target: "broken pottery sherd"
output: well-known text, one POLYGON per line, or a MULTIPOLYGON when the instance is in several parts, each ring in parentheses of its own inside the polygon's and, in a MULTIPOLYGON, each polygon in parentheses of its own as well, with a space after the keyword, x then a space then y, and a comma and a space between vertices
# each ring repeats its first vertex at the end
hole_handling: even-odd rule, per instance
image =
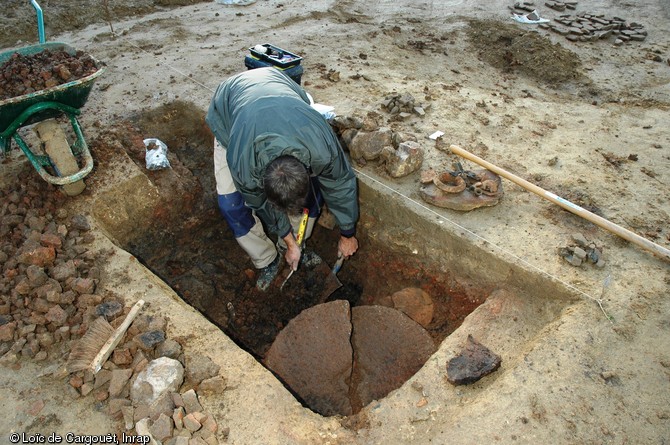
POLYGON ((488 170, 482 169, 473 171, 474 177, 455 176, 449 172, 436 174, 432 183, 424 184, 420 189, 420 196, 426 202, 438 207, 461 211, 470 211, 481 207, 494 206, 499 202, 503 195, 501 177, 488 170), (461 180, 465 181, 465 187, 461 184, 461 180))
POLYGON ((425 328, 431 323, 434 312, 434 305, 431 296, 419 288, 406 288, 392 294, 390 297, 394 308, 399 310, 405 314, 425 328))
POLYGON ((352 407, 349 398, 348 380, 351 375, 353 351, 351 341, 352 329, 350 307, 346 300, 339 300, 322 304, 307 309, 291 320, 277 336, 265 357, 264 364, 271 370, 314 410, 322 415, 352 415, 352 407))
POLYGON ((387 307, 371 305, 364 305, 352 308, 352 321, 353 369, 351 374, 352 404, 362 407, 375 400, 379 400, 398 388, 418 371, 436 350, 435 344, 429 333, 421 326, 400 311, 387 307))
POLYGON ((437 348, 430 335, 422 326, 400 311, 390 307, 367 305, 351 308, 345 299, 309 307, 289 322, 276 338, 266 356, 264 362, 307 406, 322 415, 352 415, 374 400, 378 400, 399 387, 420 369, 437 348))
POLYGON ((450 360, 447 366, 447 380, 454 385, 461 385, 473 383, 498 369, 501 364, 501 357, 491 351, 486 347, 479 343, 470 335, 468 335, 467 342, 464 350, 458 355, 450 360))

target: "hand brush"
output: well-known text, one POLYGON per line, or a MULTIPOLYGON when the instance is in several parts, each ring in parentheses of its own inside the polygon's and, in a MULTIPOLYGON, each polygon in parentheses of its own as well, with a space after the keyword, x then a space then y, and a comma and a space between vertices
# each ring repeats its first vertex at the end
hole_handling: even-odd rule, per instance
POLYGON ((104 317, 100 317, 92 322, 86 333, 74 346, 68 358, 66 366, 67 371, 71 373, 83 370, 89 370, 96 374, 108 358, 123 337, 126 331, 137 315, 139 311, 144 304, 144 300, 139 300, 132 308, 124 320, 119 327, 115 329, 108 323, 104 317))

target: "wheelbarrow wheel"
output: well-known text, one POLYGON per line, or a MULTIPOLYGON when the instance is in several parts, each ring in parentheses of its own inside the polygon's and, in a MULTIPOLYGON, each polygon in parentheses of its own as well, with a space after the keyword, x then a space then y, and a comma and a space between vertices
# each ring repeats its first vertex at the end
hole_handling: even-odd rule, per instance
MULTIPOLYGON (((49 157, 59 176, 67 176, 79 172, 79 166, 67 140, 65 133, 57 122, 53 119, 49 119, 36 124, 35 129, 44 147, 44 150, 49 157)), ((62 185, 63 192, 69 196, 76 196, 83 192, 86 186, 82 179, 72 183, 62 185)))

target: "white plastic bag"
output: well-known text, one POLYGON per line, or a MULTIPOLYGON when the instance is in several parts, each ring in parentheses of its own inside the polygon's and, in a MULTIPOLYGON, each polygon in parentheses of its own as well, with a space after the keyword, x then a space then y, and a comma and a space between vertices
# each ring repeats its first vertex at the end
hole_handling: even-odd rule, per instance
POLYGON ((310 93, 305 91, 306 95, 307 95, 310 102, 310 106, 314 109, 318 111, 326 120, 331 121, 337 115, 334 111, 334 107, 325 104, 315 103, 313 98, 310 93))
POLYGON ((541 18, 537 10, 535 10, 530 13, 523 15, 517 14, 513 14, 512 19, 520 23, 527 24, 537 24, 551 22, 547 19, 541 18))
POLYGON ((334 111, 334 107, 332 106, 316 103, 312 103, 311 107, 318 111, 325 119, 329 121, 333 119, 336 115, 334 111))
POLYGON ((165 143, 155 138, 148 138, 143 141, 145 145, 146 149, 145 159, 146 163, 146 168, 149 170, 158 170, 171 167, 167 155, 167 147, 165 143))

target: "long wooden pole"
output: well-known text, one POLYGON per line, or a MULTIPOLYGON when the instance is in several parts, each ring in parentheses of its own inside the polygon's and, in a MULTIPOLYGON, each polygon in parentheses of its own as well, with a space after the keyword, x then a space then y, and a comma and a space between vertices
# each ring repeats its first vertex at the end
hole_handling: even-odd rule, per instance
POLYGON ((573 213, 617 235, 666 259, 670 259, 670 250, 632 232, 575 204, 521 178, 501 168, 482 159, 462 148, 451 144, 450 148, 453 153, 474 162, 487 169, 515 183, 525 189, 534 193, 543 198, 548 200, 573 213))

